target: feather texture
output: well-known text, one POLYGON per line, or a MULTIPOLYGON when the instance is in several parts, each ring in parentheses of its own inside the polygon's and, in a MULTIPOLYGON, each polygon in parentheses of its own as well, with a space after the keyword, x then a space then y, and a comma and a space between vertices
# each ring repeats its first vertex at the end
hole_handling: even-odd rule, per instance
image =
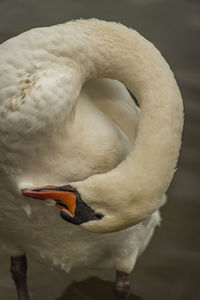
POLYGON ((38 260, 50 265, 56 265, 67 271, 74 267, 87 267, 111 257, 116 268, 129 273, 134 265, 137 257, 147 245, 160 218, 158 210, 162 202, 162 198, 172 178, 180 146, 183 118, 181 96, 175 80, 167 64, 155 47, 136 32, 119 24, 95 20, 81 20, 46 28, 33 29, 3 43, 0 47, 0 60, 1 64, 0 77, 0 177, 1 202, 0 219, 0 239, 4 248, 12 254, 27 252, 38 260), (105 216, 102 220, 85 223, 82 227, 90 231, 102 232, 105 234, 92 233, 64 222, 52 207, 46 207, 38 201, 23 198, 20 193, 21 188, 51 184, 59 185, 71 183, 81 193, 83 200, 105 216), (135 94, 140 105, 140 109, 135 105, 123 84, 135 94), (111 79, 96 79, 110 76, 111 79))

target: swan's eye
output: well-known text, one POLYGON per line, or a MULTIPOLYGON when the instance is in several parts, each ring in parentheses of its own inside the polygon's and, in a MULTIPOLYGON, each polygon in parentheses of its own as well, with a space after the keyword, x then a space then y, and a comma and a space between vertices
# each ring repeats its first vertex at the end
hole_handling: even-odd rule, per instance
POLYGON ((99 213, 98 213, 94 215, 96 216, 95 217, 99 220, 103 218, 103 215, 99 213))

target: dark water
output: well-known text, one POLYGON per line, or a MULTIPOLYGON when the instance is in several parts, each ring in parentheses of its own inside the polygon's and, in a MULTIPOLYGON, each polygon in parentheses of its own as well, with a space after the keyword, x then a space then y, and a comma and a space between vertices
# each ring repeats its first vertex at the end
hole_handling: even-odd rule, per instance
MULTIPOLYGON (((200 300, 200 294, 200 197, 199 193, 200 177, 200 62, 200 1, 190 0, 114 0, 108 1, 82 0, 42 0, 0 0, 0 38, 1 42, 32 27, 46 26, 67 21, 71 19, 95 17, 102 19, 119 21, 127 25, 135 28, 158 47, 169 63, 174 71, 183 95, 185 108, 185 125, 183 137, 183 145, 177 172, 168 193, 169 197, 168 203, 162 210, 162 226, 157 229, 153 239, 147 250, 138 261, 132 276, 132 300, 200 300)), ((111 291, 114 272, 109 271, 101 272, 101 276, 105 281, 93 277, 71 285, 64 291, 67 284, 71 279, 76 280, 84 278, 83 271, 74 271, 70 278, 66 278, 63 273, 57 273, 50 271, 44 266, 30 260, 29 267, 29 284, 33 300, 66 300, 114 299, 111 291), (62 297, 58 295, 64 290, 62 297)), ((14 287, 10 278, 8 268, 9 258, 5 257, 1 259, 0 278, 0 299, 15 300, 16 296, 14 287)), ((90 273, 95 276, 100 273, 95 270, 90 273)))

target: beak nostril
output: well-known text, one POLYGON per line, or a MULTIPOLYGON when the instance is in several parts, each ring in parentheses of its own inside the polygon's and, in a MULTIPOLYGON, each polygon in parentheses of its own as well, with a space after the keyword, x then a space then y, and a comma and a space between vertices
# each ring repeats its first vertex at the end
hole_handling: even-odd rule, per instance
POLYGON ((56 204, 58 204, 58 205, 67 209, 69 209, 69 207, 65 204, 59 200, 55 200, 56 204))

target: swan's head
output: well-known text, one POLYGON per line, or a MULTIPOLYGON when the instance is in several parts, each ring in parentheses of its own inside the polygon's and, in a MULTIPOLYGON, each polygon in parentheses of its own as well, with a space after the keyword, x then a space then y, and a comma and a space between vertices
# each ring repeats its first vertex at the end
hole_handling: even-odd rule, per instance
MULTIPOLYGON (((108 233, 125 229, 147 218, 154 210, 147 210, 144 215, 144 212, 137 214, 133 209, 132 213, 130 207, 122 204, 124 201, 119 205, 116 200, 114 207, 109 201, 109 204, 104 202, 106 195, 102 193, 102 197, 100 196, 98 197, 100 201, 90 201, 84 194, 84 199, 81 195, 83 191, 78 191, 74 186, 68 185, 57 186, 51 185, 38 187, 21 189, 23 196, 31 198, 38 199, 50 204, 50 205, 54 205, 60 209, 60 216, 66 221, 79 226, 88 231, 96 233, 108 233), (120 205, 121 209, 118 209, 120 205), (86 197, 87 201, 84 200, 86 197)), ((92 197, 93 199, 97 197, 92 197)))
POLYGON ((63 186, 47 186, 39 187, 31 189, 22 189, 22 193, 24 196, 32 198, 50 202, 56 205, 60 210, 60 215, 64 220, 77 225, 80 225, 86 222, 93 221, 98 221, 102 219, 103 215, 95 211, 82 200, 81 196, 76 189, 69 185, 65 185, 63 186))

